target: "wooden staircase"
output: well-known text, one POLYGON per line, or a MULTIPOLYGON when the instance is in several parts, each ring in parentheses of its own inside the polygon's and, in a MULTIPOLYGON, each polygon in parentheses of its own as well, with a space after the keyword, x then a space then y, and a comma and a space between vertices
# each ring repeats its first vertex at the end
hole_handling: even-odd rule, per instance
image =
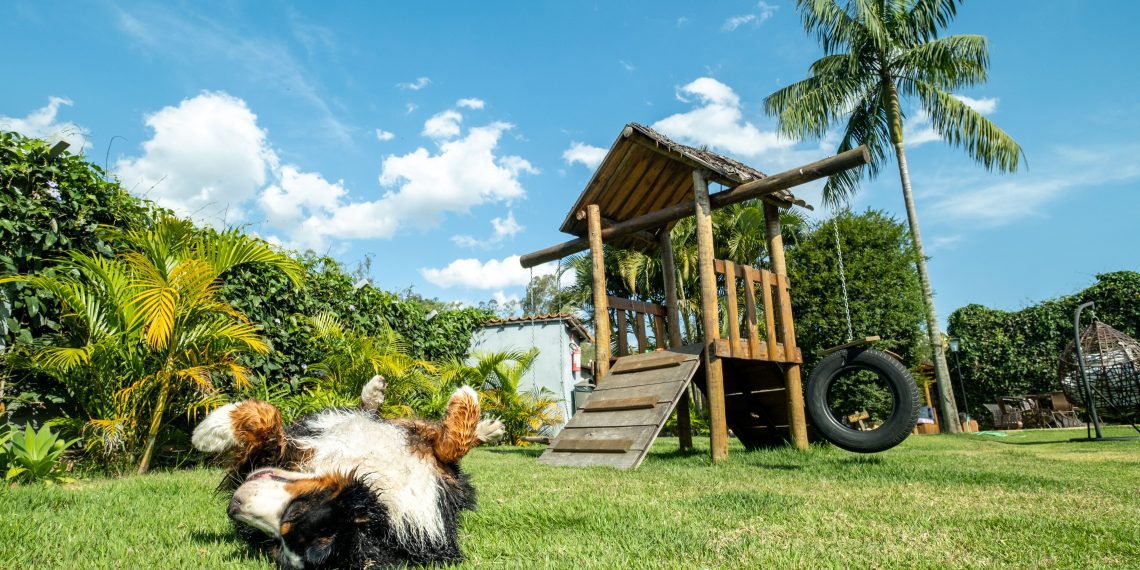
POLYGON ((616 360, 609 373, 592 394, 584 408, 578 411, 541 456, 538 462, 550 465, 573 466, 602 465, 627 469, 637 468, 700 367, 703 345, 697 344, 667 350, 622 356, 616 360))

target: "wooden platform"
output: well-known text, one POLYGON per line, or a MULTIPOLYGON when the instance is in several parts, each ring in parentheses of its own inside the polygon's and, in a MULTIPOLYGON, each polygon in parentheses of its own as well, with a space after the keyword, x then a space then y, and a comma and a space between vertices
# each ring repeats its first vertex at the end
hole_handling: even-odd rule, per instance
POLYGON ((602 465, 628 469, 637 468, 699 368, 703 345, 697 344, 670 350, 624 356, 617 359, 608 376, 602 379, 584 408, 576 414, 541 456, 538 462, 549 465, 578 466, 602 465))

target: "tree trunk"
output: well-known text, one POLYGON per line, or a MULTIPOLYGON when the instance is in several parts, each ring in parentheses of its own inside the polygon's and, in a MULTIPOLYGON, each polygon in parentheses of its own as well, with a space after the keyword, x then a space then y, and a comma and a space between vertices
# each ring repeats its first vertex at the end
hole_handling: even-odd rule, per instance
POLYGON ((897 91, 892 79, 884 69, 881 73, 883 87, 889 95, 888 116, 891 139, 895 149, 911 236, 916 253, 916 264, 923 292, 923 298, 926 310, 927 329, 931 346, 935 377, 938 387, 940 407, 940 432, 945 433, 960 433, 961 429, 953 388, 943 347, 943 341, 933 297, 933 293, 926 265, 926 258, 921 238, 919 226, 906 159, 902 131, 902 120, 897 91))
POLYGON ((169 394, 169 378, 168 381, 163 383, 148 432, 148 437, 146 446, 138 468, 138 474, 142 475, 147 473, 152 457, 158 434, 162 424, 162 418, 164 414, 167 401, 169 394))

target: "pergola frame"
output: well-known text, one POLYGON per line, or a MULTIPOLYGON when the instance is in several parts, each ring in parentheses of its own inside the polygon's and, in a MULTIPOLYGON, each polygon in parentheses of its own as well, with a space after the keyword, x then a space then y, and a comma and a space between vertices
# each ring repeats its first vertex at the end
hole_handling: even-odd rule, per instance
MULTIPOLYGON (((868 163, 871 155, 865 146, 771 176, 717 154, 680 145, 641 125, 627 124, 564 222, 561 230, 579 237, 520 257, 522 267, 531 267, 587 249, 591 250, 596 348, 596 381, 601 385, 608 373, 611 359, 611 325, 609 311, 611 300, 622 305, 617 312, 622 335, 626 334, 625 309, 648 318, 653 309, 636 310, 632 301, 607 298, 603 253, 604 243, 645 252, 660 251, 666 296, 665 312, 670 349, 681 346, 674 259, 670 230, 674 222, 692 215, 695 219, 698 257, 706 396, 710 412, 711 459, 717 463, 728 456, 724 363, 725 358, 777 363, 782 371, 787 404, 788 437, 797 448, 807 448, 808 440, 800 374, 801 357, 796 346, 778 210, 795 204, 810 207, 787 192, 790 188, 868 163), (762 201, 771 270, 741 266, 715 259, 712 226, 712 210, 756 198, 762 201), (725 276, 730 321, 729 339, 720 339, 717 273, 725 276), (741 338, 736 297, 738 278, 744 279, 749 339, 741 338), (766 339, 759 341, 755 284, 762 284, 766 339), (722 183, 727 189, 710 195, 708 182, 722 183)), ((682 397, 677 406, 682 449, 691 447, 688 401, 682 397)), ((638 320, 639 348, 643 348, 645 326, 638 320)))

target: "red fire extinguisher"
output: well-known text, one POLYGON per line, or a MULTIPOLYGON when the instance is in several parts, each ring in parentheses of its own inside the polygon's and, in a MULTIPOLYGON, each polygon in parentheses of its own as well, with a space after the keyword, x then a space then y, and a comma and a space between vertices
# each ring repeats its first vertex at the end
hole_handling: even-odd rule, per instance
POLYGON ((580 372, 581 368, 581 350, 579 346, 575 343, 571 343, 570 345, 572 365, 572 372, 580 372))

